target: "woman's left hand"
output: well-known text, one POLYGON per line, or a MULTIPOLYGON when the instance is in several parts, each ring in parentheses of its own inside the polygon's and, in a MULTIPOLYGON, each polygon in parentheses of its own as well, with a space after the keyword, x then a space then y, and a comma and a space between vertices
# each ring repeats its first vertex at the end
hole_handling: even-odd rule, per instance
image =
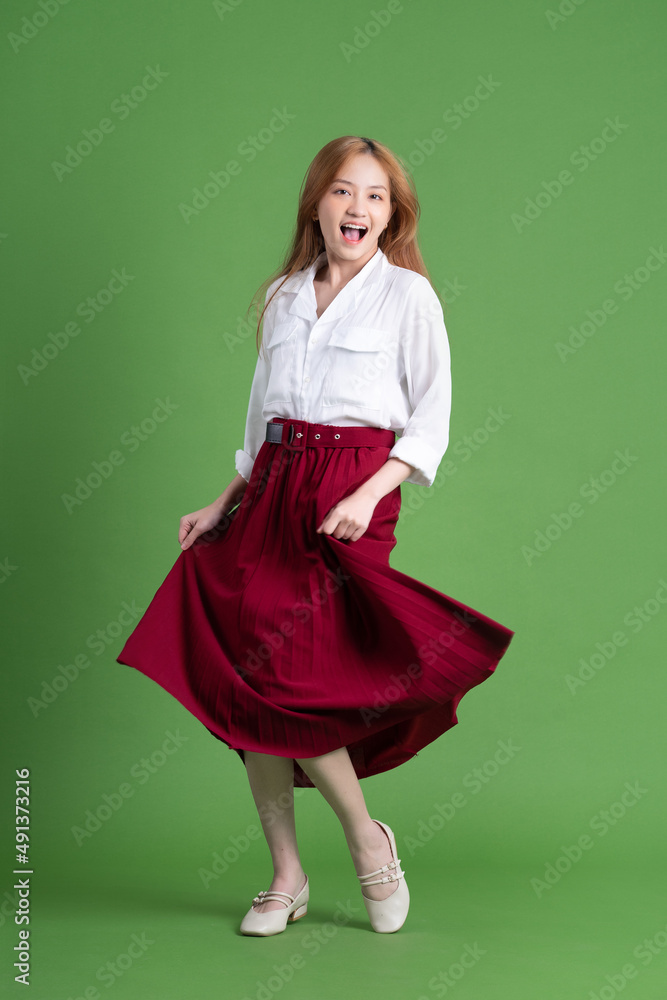
POLYGON ((344 498, 331 508, 317 529, 318 533, 332 534, 335 538, 356 541, 363 535, 371 521, 378 499, 367 494, 357 491, 344 498))

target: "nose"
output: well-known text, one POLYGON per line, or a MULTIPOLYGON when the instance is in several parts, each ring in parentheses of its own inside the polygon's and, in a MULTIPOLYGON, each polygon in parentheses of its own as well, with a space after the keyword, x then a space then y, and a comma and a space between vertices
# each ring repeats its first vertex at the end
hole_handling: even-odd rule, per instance
POLYGON ((361 196, 357 196, 349 207, 348 211, 351 216, 358 217, 365 217, 365 208, 361 199, 361 196))

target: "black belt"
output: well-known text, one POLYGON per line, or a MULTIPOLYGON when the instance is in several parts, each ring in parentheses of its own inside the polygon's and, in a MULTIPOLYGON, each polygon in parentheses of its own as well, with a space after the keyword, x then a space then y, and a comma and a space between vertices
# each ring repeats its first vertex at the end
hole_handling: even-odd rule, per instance
POLYGON ((320 446, 329 447, 333 446, 356 447, 365 445, 392 448, 395 442, 395 432, 391 429, 367 426, 341 426, 315 423, 289 418, 274 418, 274 421, 267 422, 265 440, 271 443, 280 444, 293 450, 307 446, 320 446))

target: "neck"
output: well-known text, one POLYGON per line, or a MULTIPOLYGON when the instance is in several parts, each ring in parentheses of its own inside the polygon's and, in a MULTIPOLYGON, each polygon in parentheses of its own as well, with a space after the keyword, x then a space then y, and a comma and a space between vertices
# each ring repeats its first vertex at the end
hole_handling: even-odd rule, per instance
POLYGON ((376 253, 378 249, 377 243, 363 257, 353 260, 341 258, 327 248, 327 261, 315 276, 315 280, 335 289, 340 289, 354 277, 376 253))

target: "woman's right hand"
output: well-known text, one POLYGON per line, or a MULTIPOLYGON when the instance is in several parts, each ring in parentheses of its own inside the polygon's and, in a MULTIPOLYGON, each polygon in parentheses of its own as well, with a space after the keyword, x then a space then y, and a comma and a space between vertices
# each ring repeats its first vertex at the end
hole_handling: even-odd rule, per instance
POLYGON ((182 550, 189 548, 199 536, 216 527, 231 509, 235 507, 241 499, 249 483, 238 474, 235 479, 217 500, 201 509, 181 517, 178 538, 182 550))

